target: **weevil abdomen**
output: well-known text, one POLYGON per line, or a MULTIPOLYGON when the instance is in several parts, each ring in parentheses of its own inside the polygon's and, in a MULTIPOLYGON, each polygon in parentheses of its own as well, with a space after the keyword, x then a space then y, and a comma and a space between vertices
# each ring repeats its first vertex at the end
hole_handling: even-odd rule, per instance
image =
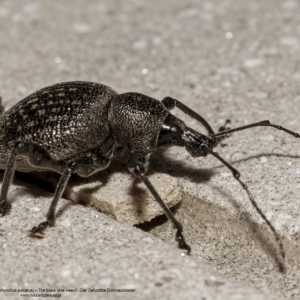
MULTIPOLYGON (((21 140, 25 142, 38 144, 45 147, 54 161, 64 161, 75 157, 82 153, 105 146, 105 142, 113 144, 112 137, 108 122, 108 110, 110 99, 118 93, 111 88, 101 84, 89 82, 82 82, 76 81, 56 84, 42 89, 28 96, 6 112, 0 119, 0 168, 5 168, 11 150, 16 141, 21 140)), ((33 169, 27 162, 26 158, 20 155, 17 160, 16 169, 20 171, 29 171, 33 169)))

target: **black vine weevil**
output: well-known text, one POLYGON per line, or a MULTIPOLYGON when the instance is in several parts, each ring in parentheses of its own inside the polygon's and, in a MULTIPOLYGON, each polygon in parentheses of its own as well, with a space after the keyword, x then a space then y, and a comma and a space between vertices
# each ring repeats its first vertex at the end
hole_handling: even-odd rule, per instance
POLYGON ((204 156, 211 154, 231 170, 234 177, 247 193, 252 204, 273 232, 284 258, 284 251, 280 238, 275 229, 258 207, 246 184, 240 180, 240 173, 216 153, 212 150, 222 140, 234 132, 258 126, 269 126, 286 132, 298 138, 299 134, 267 121, 263 121, 232 129, 226 129, 226 125, 220 128, 218 133, 215 133, 205 119, 177 100, 167 97, 160 101, 139 93, 129 93, 119 94, 112 89, 102 84, 87 82, 68 82, 53 85, 40 90, 28 96, 6 112, 0 119, 0 168, 5 169, 0 198, 0 215, 5 215, 11 207, 8 197, 8 192, 15 170, 26 172, 37 170, 50 170, 60 173, 61 177, 54 194, 52 202, 47 215, 47 220, 30 231, 30 236, 37 237, 43 237, 44 231, 55 224, 55 213, 57 204, 72 173, 76 173, 80 176, 87 177, 108 167, 113 156, 127 147, 130 153, 127 160, 127 165, 130 171, 145 184, 177 230, 176 237, 178 244, 178 249, 189 254, 191 249, 185 242, 182 232, 182 226, 166 206, 146 176, 149 158, 157 148, 176 146, 184 147, 194 157, 204 156), (208 132, 207 136, 197 132, 169 112, 176 107, 202 124, 208 132))

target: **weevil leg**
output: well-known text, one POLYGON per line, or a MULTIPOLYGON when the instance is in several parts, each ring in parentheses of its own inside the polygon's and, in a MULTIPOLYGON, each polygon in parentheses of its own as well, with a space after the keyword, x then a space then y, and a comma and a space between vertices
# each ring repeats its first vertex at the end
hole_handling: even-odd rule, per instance
POLYGON ((17 153, 17 149, 16 145, 15 145, 12 150, 7 163, 6 168, 4 175, 0 196, 0 212, 1 216, 3 216, 8 213, 8 212, 11 208, 11 204, 8 200, 8 191, 11 184, 12 180, 15 170, 15 165, 17 153))
POLYGON ((41 223, 37 226, 38 227, 34 226, 29 233, 29 237, 43 238, 44 233, 49 227, 53 227, 55 225, 56 209, 58 202, 62 195, 68 182, 74 168, 76 164, 75 161, 70 161, 67 165, 61 177, 57 186, 49 209, 47 215, 47 221, 41 223))
POLYGON ((84 177, 88 177, 99 171, 104 169, 108 167, 110 161, 111 153, 108 157, 100 155, 102 154, 96 151, 92 153, 88 153, 75 159, 69 161, 65 167, 55 191, 52 201, 47 214, 47 220, 41 223, 36 227, 35 225, 29 232, 29 236, 37 238, 43 238, 44 233, 49 227, 53 227, 55 224, 56 214, 56 210, 59 199, 61 198, 67 184, 72 173, 76 173, 80 176, 84 177))
POLYGON ((5 171, 0 196, 0 215, 3 216, 8 212, 11 207, 11 204, 8 199, 8 191, 12 181, 14 175, 17 156, 21 155, 26 157, 29 164, 35 168, 38 169, 52 170, 62 174, 64 166, 58 162, 53 161, 49 154, 45 148, 39 145, 20 141, 17 141, 14 145, 10 155, 8 161, 5 171))
POLYGON ((66 165, 62 162, 56 161, 53 160, 48 152, 43 146, 32 143, 29 143, 21 141, 17 141, 14 145, 10 155, 8 161, 5 171, 0 197, 0 215, 3 216, 8 212, 11 207, 11 204, 8 199, 8 191, 14 175, 16 164, 18 154, 26 157, 28 162, 34 169, 47 170, 51 170, 56 172, 62 174, 54 195, 53 200, 49 209, 46 222, 41 223, 38 227, 31 230, 31 236, 42 237, 42 233, 50 226, 54 226, 55 220, 55 212, 57 204, 72 173, 76 173, 82 177, 89 177, 95 173, 108 167, 112 154, 112 149, 106 151, 106 155, 102 155, 99 149, 88 152, 77 158, 69 161, 66 165))
POLYGON ((185 242, 184 237, 182 233, 183 229, 181 223, 177 221, 175 217, 169 209, 165 204, 149 180, 146 174, 148 167, 148 160, 143 154, 139 153, 132 153, 129 157, 127 164, 130 171, 145 184, 157 202, 161 207, 168 218, 170 220, 177 231, 175 239, 178 243, 178 250, 182 251, 183 253, 190 254, 191 249, 185 242))
POLYGON ((201 116, 197 113, 182 103, 176 99, 169 97, 165 97, 162 101, 162 102, 166 107, 167 109, 171 110, 175 108, 176 107, 185 113, 192 118, 196 120, 205 127, 209 135, 213 135, 214 133, 213 129, 211 127, 207 121, 201 116))

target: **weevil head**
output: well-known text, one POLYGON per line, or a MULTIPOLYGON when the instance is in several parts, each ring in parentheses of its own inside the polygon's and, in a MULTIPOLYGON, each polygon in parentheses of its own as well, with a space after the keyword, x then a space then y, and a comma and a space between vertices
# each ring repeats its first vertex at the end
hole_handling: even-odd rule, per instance
POLYGON ((185 123, 181 120, 171 114, 169 114, 166 118, 161 128, 160 133, 158 138, 158 142, 157 146, 160 148, 164 148, 174 146, 179 146, 184 147, 189 152, 191 156, 195 157, 206 156, 208 153, 203 145, 211 149, 216 145, 216 141, 198 132, 191 128, 187 127, 185 123))

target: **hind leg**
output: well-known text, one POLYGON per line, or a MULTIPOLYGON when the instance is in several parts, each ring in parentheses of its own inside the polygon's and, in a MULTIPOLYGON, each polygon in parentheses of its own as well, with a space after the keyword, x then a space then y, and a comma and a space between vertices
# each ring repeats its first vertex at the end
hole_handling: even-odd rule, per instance
POLYGON ((8 160, 5 170, 4 177, 1 190, 0 199, 0 215, 4 216, 11 208, 11 204, 8 199, 8 191, 12 181, 14 175, 17 156, 22 155, 26 157, 28 161, 28 163, 36 169, 51 170, 56 171, 54 172, 63 173, 64 167, 61 163, 53 161, 47 150, 43 147, 39 145, 20 141, 17 141, 14 145, 8 160))

